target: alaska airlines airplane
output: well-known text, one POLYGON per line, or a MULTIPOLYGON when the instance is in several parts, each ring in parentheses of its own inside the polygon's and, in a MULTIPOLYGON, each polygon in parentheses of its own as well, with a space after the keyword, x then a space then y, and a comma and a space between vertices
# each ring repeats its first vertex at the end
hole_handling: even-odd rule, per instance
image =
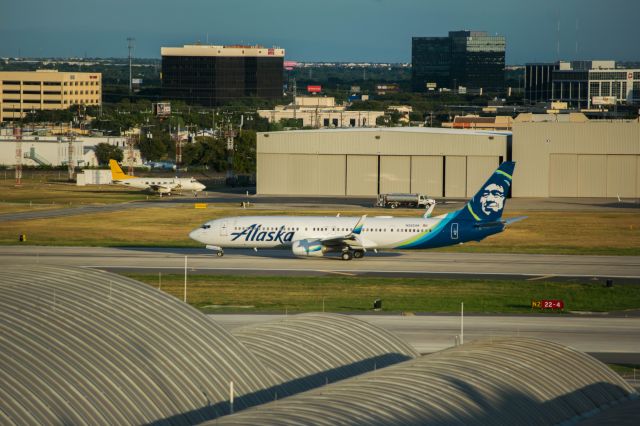
POLYGON ((170 195, 173 190, 183 190, 196 192, 200 192, 207 187, 193 178, 183 178, 137 177, 131 176, 124 173, 118 164, 116 160, 110 159, 109 164, 111 169, 112 179, 114 183, 145 190, 155 191, 161 195, 164 194, 170 195))
POLYGON ((342 259, 362 258, 367 250, 390 249, 422 249, 446 246, 471 241, 479 241, 489 236, 503 231, 507 225, 525 218, 521 217, 505 220, 501 218, 508 192, 511 186, 515 162, 503 162, 473 198, 460 210, 431 218, 426 214, 422 218, 365 217, 269 216, 243 216, 226 218, 209 221, 189 234, 190 238, 202 243, 209 249, 216 250, 218 256, 223 256, 223 248, 291 248, 295 256, 310 257, 321 257, 328 253, 339 253, 342 259))

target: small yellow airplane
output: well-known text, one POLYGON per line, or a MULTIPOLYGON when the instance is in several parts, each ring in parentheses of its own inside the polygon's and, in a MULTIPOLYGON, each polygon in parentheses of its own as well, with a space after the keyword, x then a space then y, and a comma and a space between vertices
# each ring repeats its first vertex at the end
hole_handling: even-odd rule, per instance
POLYGON ((144 190, 148 190, 161 194, 170 195, 173 191, 178 190, 192 191, 195 193, 202 191, 207 187, 193 178, 185 178, 137 177, 128 175, 123 172, 116 160, 111 159, 109 163, 111 170, 112 180, 114 183, 144 190))

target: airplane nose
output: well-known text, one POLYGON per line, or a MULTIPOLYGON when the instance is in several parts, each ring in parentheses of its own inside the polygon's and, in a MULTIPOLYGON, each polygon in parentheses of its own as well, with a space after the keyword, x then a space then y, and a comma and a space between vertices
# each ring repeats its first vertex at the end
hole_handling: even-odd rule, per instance
POLYGON ((195 229, 189 233, 189 238, 190 238, 196 241, 201 242, 199 238, 201 234, 201 230, 199 229, 195 229))

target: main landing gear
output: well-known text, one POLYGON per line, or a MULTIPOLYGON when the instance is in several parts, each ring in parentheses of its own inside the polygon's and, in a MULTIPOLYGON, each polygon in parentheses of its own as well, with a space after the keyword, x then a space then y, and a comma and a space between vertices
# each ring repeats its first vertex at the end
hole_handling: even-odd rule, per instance
POLYGON ((341 253, 341 259, 347 261, 353 259, 353 258, 358 259, 362 258, 364 255, 364 250, 346 250, 341 253))

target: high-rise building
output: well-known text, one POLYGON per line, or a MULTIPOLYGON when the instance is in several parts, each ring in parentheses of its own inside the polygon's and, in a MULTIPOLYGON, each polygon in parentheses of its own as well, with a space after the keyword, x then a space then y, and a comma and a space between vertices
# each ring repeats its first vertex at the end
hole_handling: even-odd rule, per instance
POLYGON ((450 41, 448 37, 412 37, 412 90, 416 92, 422 92, 430 88, 450 88, 451 83, 450 79, 451 51, 450 41))
POLYGON ((39 70, 37 71, 12 71, 0 72, 0 122, 19 120, 31 111, 44 110, 53 110, 66 109, 73 105, 97 106, 101 105, 102 94, 101 73, 67 72, 60 72, 53 70, 39 70))
POLYGON ((284 49, 237 45, 229 46, 203 45, 186 45, 182 47, 162 47, 162 89, 165 97, 203 105, 217 105, 244 98, 280 98, 283 94, 283 83, 284 49))
POLYGON ((412 86, 414 91, 425 91, 431 89, 445 88, 456 90, 460 87, 471 89, 482 89, 486 91, 500 91, 504 90, 505 70, 505 37, 498 35, 492 36, 485 32, 475 31, 450 31, 448 37, 413 37, 412 42, 412 86))

